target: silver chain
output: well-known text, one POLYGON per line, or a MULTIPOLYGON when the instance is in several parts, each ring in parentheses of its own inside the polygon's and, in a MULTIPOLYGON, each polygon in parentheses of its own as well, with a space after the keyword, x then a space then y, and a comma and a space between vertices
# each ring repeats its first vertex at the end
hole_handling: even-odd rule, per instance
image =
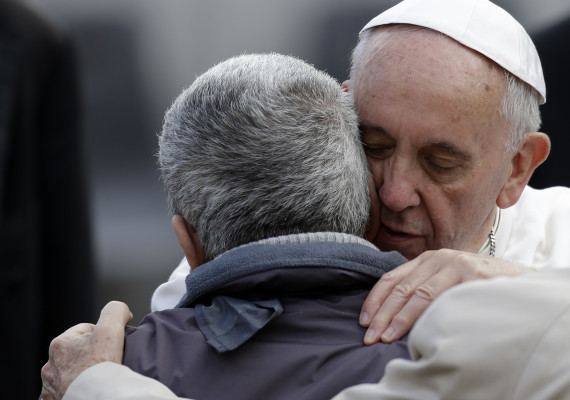
POLYGON ((492 257, 496 256, 495 255, 496 244, 494 227, 492 227, 490 233, 489 232, 490 248, 489 255, 492 257))

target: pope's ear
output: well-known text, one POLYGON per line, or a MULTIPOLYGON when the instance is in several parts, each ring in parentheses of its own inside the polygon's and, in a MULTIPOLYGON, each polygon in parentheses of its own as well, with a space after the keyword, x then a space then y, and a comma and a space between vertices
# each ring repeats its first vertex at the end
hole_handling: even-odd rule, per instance
POLYGON ((349 80, 345 80, 342 84, 342 86, 341 84, 343 90, 348 93, 349 91, 349 80))
POLYGON ((539 132, 530 132, 526 133, 522 144, 517 152, 513 157, 511 161, 511 172, 497 199, 497 206, 501 208, 507 208, 515 204, 518 200, 534 171, 548 156, 551 144, 549 138, 546 134, 539 132))

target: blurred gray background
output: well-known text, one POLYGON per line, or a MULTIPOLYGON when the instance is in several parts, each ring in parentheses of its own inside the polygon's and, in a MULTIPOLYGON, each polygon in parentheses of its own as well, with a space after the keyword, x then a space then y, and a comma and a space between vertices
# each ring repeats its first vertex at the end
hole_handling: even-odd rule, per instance
MULTIPOLYGON (((286 1, 224 0, 25 0, 31 7, 73 37, 79 60, 82 96, 82 134, 85 148, 93 243, 99 286, 99 305, 115 299, 127 302, 133 311, 135 324, 149 311, 150 298, 155 286, 166 280, 183 255, 172 231, 155 163, 156 135, 160 130, 164 112, 179 93, 211 65, 232 56, 249 52, 276 52, 294 55, 306 60, 342 81, 347 75, 349 53, 356 40, 358 31, 370 18, 397 2, 373 0, 290 0, 286 1)), ((495 2, 517 18, 532 34, 570 16, 570 0, 504 0, 495 2)))

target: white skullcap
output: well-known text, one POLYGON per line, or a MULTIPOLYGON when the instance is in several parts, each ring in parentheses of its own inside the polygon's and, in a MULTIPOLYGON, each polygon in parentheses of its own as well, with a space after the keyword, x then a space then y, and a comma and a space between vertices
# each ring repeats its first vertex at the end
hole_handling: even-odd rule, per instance
POLYGON ((376 26, 391 24, 409 24, 426 27, 444 34, 454 39, 460 43, 482 54, 495 62, 508 71, 533 87, 542 95, 541 104, 546 101, 546 88, 539 56, 531 39, 523 27, 509 14, 501 8, 487 0, 404 0, 371 20, 360 32, 376 26))

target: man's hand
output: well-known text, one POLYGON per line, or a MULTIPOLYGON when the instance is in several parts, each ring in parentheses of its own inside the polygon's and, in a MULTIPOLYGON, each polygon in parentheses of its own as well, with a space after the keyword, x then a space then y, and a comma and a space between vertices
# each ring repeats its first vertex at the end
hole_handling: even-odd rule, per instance
POLYGON ((41 370, 42 382, 42 400, 60 400, 73 380, 82 372, 93 365, 106 361, 121 363, 123 358, 125 327, 132 317, 127 304, 114 301, 109 303, 102 309, 100 317, 96 325, 86 323, 77 325, 69 329, 52 341, 49 350, 49 360, 41 370))
POLYGON ((531 271, 531 269, 515 263, 491 257, 460 251, 445 249, 433 251, 427 251, 413 260, 402 265, 383 276, 370 292, 362 308, 360 319, 360 324, 368 329, 363 342, 368 345, 381 341, 389 343, 394 341, 405 335, 431 302, 447 289, 464 282, 479 279, 487 279, 500 276, 516 276, 531 271))

